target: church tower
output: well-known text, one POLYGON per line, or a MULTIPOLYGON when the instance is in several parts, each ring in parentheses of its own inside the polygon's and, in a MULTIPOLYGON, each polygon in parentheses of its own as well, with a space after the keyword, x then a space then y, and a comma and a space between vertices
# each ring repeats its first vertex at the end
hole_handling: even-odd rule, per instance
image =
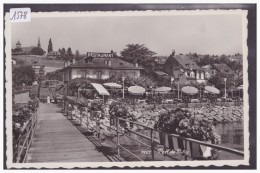
POLYGON ((21 49, 21 44, 19 40, 18 41, 16 44, 16 49, 21 49))
POLYGON ((37 47, 41 48, 40 39, 38 36, 38 43, 37 47))

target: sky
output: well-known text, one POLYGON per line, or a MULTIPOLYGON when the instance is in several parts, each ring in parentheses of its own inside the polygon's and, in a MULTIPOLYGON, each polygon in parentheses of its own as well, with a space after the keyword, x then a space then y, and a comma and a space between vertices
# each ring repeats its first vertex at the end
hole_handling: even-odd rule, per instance
POLYGON ((15 44, 19 40, 24 47, 29 46, 36 46, 39 36, 43 50, 47 50, 49 40, 51 37, 54 50, 71 47, 74 53, 77 49, 82 54, 88 52, 109 52, 112 50, 118 54, 125 48, 127 44, 145 44, 151 50, 162 56, 169 56, 174 49, 178 53, 184 53, 212 54, 216 55, 242 53, 242 19, 240 15, 192 15, 187 16, 179 15, 177 16, 134 16, 86 17, 38 18, 32 18, 31 22, 23 23, 12 23, 11 27, 12 41, 12 48, 15 48, 15 44))

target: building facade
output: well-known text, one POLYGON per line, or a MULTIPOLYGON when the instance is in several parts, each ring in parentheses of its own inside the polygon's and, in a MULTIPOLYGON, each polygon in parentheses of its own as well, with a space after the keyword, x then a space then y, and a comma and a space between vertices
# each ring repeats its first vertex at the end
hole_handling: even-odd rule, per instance
POLYGON ((174 80, 174 81, 178 81, 184 84, 187 84, 195 82, 199 83, 203 83, 206 82, 205 75, 205 71, 196 64, 196 62, 191 59, 186 55, 175 55, 175 53, 172 53, 167 60, 164 65, 162 69, 162 71, 172 76, 174 80))
POLYGON ((94 54, 88 53, 87 56, 80 60, 76 62, 74 58, 72 62, 69 62, 71 61, 65 62, 65 67, 62 69, 64 76, 63 75, 64 81, 69 81, 76 78, 80 78, 101 79, 107 79, 114 75, 119 74, 136 78, 140 78, 140 71, 144 68, 138 67, 137 63, 135 65, 128 62, 122 60, 118 58, 113 58, 113 54, 107 53, 96 53, 94 54))

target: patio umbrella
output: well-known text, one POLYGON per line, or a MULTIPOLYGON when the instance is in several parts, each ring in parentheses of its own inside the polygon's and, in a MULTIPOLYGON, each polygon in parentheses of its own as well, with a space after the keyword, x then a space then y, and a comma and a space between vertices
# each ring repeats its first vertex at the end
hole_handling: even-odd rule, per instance
POLYGON ((128 88, 129 93, 136 95, 139 95, 145 93, 145 88, 144 88, 140 86, 132 86, 128 88))
POLYGON ((154 90, 156 92, 168 92, 172 89, 169 87, 159 87, 154 90))
POLYGON ((212 86, 207 86, 206 85, 205 90, 212 94, 219 94, 220 92, 218 89, 212 86))
POLYGON ((115 83, 104 83, 103 85, 108 87, 115 88, 122 88, 122 85, 115 83))
POLYGON ((198 89, 192 86, 186 86, 182 88, 182 92, 184 92, 186 94, 190 95, 194 95, 198 93, 198 89))

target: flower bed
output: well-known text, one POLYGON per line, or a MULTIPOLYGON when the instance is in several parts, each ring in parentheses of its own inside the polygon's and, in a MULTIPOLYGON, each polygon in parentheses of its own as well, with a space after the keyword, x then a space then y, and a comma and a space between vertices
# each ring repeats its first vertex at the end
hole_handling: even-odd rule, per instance
MULTIPOLYGON (((203 120, 199 119, 196 118, 189 113, 189 111, 180 109, 181 108, 177 108, 177 109, 162 113, 159 118, 155 125, 155 128, 167 133, 173 134, 177 134, 183 137, 187 138, 191 138, 197 140, 202 141, 213 144, 220 144, 221 142, 221 137, 216 132, 214 125, 203 120)), ((212 155, 207 159, 218 159, 218 154, 216 150, 212 150, 212 155)), ((192 147, 194 151, 200 149, 199 146, 194 144, 192 147)), ((195 157, 199 157, 198 155, 195 157)))
POLYGON ((24 127, 32 117, 33 115, 37 110, 39 106, 39 99, 35 98, 36 99, 30 100, 28 104, 22 107, 21 105, 20 107, 16 105, 14 107, 12 120, 13 124, 13 137, 16 141, 17 140, 23 131, 24 127))

